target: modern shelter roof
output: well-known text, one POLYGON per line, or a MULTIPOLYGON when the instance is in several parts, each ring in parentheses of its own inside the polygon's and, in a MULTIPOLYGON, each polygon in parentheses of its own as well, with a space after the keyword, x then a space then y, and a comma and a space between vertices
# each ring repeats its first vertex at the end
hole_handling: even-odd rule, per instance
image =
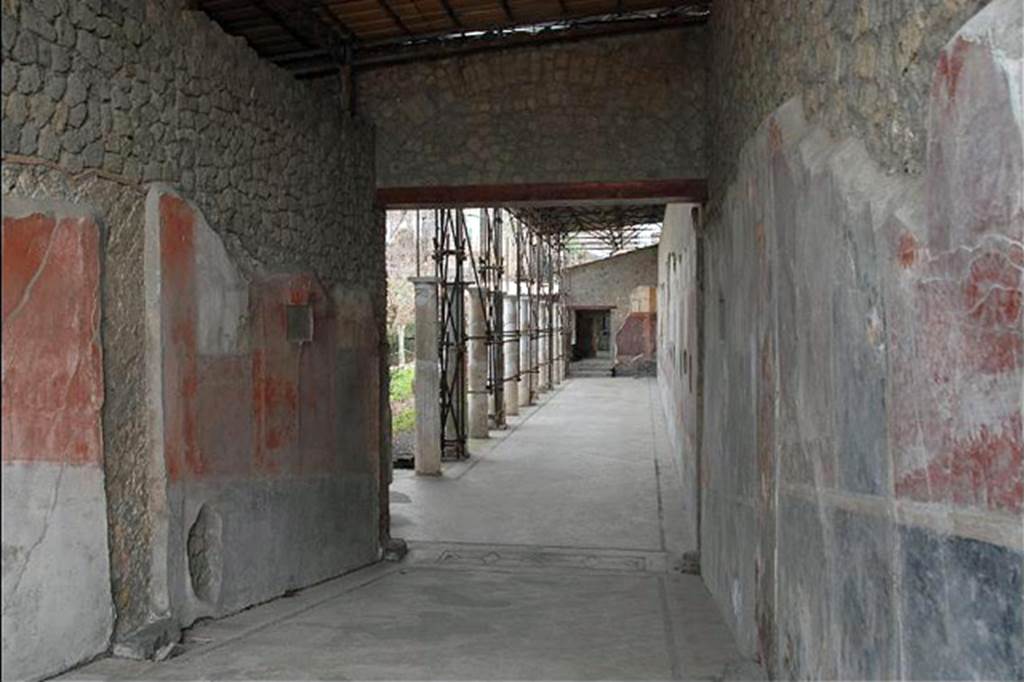
POLYGON ((647 30, 707 21, 712 0, 190 0, 192 9, 204 11, 228 33, 244 37, 260 55, 303 78, 336 73, 340 64, 372 65, 435 57, 461 52, 528 43, 647 30))

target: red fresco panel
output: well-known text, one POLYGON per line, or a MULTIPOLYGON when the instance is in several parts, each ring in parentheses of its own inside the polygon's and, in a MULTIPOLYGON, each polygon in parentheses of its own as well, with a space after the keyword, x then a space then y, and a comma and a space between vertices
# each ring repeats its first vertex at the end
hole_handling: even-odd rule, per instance
POLYGON ((170 480, 178 480, 187 472, 200 477, 205 471, 198 444, 197 408, 198 370, 197 361, 196 322, 195 231, 196 217, 191 207, 179 197, 165 193, 159 200, 160 226, 161 288, 162 324, 165 457, 170 480))
POLYGON ((91 216, 59 218, 39 213, 20 218, 4 217, 2 237, 2 368, 2 461, 43 461, 98 466, 102 460, 101 412, 104 394, 101 351, 99 341, 99 231, 91 216))
POLYGON ((940 55, 932 90, 928 159, 927 235, 922 240, 907 232, 890 236, 900 276, 907 285, 910 306, 890 305, 893 440, 896 450, 895 494, 907 499, 1018 513, 1024 506, 1024 472, 1021 413, 1024 341, 1022 272, 1024 268, 1024 213, 1021 209, 1024 159, 1020 133, 1021 120, 998 59, 989 48, 959 38, 940 55))

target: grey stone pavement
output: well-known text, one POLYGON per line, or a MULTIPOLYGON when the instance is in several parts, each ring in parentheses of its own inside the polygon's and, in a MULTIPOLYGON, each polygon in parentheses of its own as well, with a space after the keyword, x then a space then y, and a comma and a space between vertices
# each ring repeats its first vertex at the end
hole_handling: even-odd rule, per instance
POLYGON ((656 383, 652 379, 573 378, 487 439, 470 442, 471 459, 446 466, 442 478, 418 478, 410 471, 396 470, 392 493, 393 534, 409 541, 410 553, 401 563, 381 563, 220 620, 201 622, 188 631, 181 653, 159 664, 105 658, 65 675, 65 679, 743 679, 761 676, 756 664, 743 660, 699 577, 679 573, 683 526, 673 512, 680 507, 679 474, 667 446, 656 383))

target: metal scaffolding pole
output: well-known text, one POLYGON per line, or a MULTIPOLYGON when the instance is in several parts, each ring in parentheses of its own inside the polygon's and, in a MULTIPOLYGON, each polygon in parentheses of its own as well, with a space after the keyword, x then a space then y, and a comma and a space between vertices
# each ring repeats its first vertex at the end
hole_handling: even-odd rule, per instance
MULTIPOLYGON (((438 209, 433 212, 433 258, 437 289, 440 443, 443 460, 458 460, 468 457, 467 444, 470 428, 469 399, 487 393, 489 422, 473 431, 486 436, 484 427, 505 428, 510 407, 506 403, 506 386, 513 393, 507 398, 522 406, 536 401, 540 392, 555 387, 564 375, 564 304, 560 294, 565 240, 560 233, 543 233, 503 209, 480 209, 480 228, 476 252, 463 209, 438 209), (486 353, 479 362, 486 365, 486 381, 478 375, 470 387, 467 342, 486 344, 486 353), (467 326, 467 292, 475 310, 482 310, 483 325, 476 315, 471 337, 467 326), (514 257, 514 289, 508 285, 506 261, 514 257)), ((419 240, 427 220, 416 214, 417 264, 424 253, 419 240)), ((480 414, 480 405, 474 406, 474 414, 480 414)))
POLYGON ((548 350, 547 381, 549 388, 553 388, 555 384, 555 359, 557 355, 555 345, 555 321, 554 317, 555 303, 554 278, 555 265, 554 260, 554 249, 552 245, 552 237, 549 235, 546 241, 547 273, 547 295, 546 299, 547 313, 547 330, 546 328, 548 350))
POLYGON ((527 236, 524 224, 516 218, 512 218, 513 232, 516 260, 515 280, 517 304, 517 325, 519 361, 517 367, 517 375, 519 398, 519 406, 525 406, 531 403, 529 364, 529 341, 528 286, 524 286, 527 277, 526 262, 527 236))
POLYGON ((540 354, 540 341, 541 337, 540 318, 540 285, 541 281, 540 272, 540 238, 531 230, 530 235, 529 299, 530 321, 530 363, 531 385, 531 402, 535 401, 539 395, 541 387, 540 354))
POLYGON ((466 448, 466 350, 464 265, 467 252, 465 218, 462 210, 440 209, 435 211, 434 258, 436 275, 439 289, 438 293, 440 381, 441 452, 443 460, 464 459, 468 454, 466 448))
POLYGON ((505 388, 505 334, 504 313, 505 305, 504 276, 505 272, 502 209, 494 209, 492 219, 488 221, 489 232, 489 266, 487 272, 489 281, 488 290, 490 297, 488 323, 490 351, 490 386, 493 399, 492 421, 495 428, 506 428, 506 416, 504 392, 505 388))

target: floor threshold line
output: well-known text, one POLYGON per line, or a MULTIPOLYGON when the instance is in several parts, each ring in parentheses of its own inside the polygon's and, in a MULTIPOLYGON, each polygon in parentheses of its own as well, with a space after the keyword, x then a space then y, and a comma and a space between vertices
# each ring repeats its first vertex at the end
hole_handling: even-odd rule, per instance
POLYGON ((513 548, 525 550, 531 549, 540 550, 575 551, 599 551, 659 554, 667 553, 664 549, 658 548, 599 546, 559 545, 511 543, 456 541, 415 540, 405 538, 410 550, 421 548, 455 546, 461 546, 481 548, 513 548))

